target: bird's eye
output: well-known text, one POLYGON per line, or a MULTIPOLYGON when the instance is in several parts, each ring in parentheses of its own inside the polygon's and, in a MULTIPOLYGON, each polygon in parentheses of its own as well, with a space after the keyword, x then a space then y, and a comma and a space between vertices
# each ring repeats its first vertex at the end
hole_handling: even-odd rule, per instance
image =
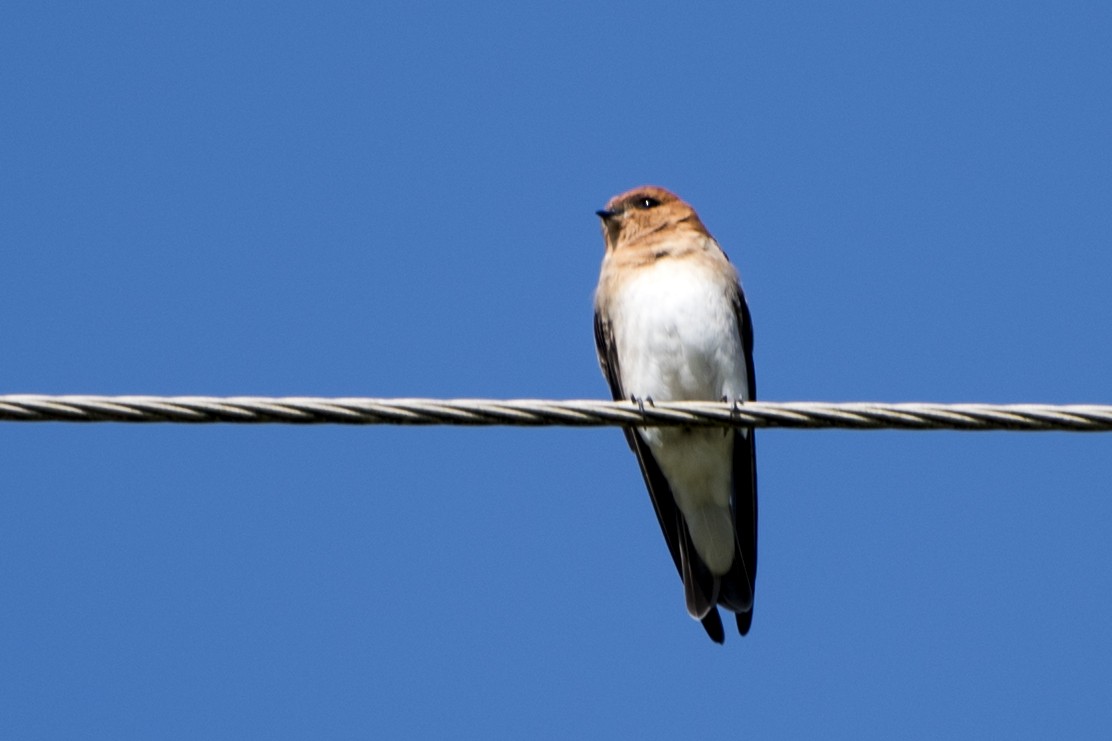
POLYGON ((636 201, 636 207, 642 210, 647 210, 660 205, 660 201, 651 197, 643 197, 636 201))

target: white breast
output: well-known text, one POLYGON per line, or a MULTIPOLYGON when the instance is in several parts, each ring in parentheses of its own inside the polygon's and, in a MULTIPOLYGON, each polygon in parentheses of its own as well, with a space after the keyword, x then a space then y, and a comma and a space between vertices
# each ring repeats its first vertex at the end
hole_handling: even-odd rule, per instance
POLYGON ((611 308, 611 318, 616 342, 623 388, 628 395, 657 400, 711 400, 747 398, 748 381, 737 320, 729 289, 711 262, 695 259, 665 259, 639 270, 621 286, 611 308))

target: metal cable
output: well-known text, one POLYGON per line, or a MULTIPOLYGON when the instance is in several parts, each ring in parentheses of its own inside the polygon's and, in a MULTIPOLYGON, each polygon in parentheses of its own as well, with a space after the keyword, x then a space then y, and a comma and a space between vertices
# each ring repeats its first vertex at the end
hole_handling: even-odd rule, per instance
POLYGON ((630 426, 749 427, 938 430, 1112 431, 1112 405, 880 403, 870 402, 749 402, 735 406, 722 402, 618 402, 587 400, 402 399, 290 397, 275 398, 255 397, 33 395, 0 395, 0 421, 345 424, 559 426, 630 426))

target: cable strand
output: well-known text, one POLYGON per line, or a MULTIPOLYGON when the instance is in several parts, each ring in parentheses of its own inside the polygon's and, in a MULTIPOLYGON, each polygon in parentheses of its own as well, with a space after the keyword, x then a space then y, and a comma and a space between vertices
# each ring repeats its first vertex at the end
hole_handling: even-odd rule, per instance
POLYGON ((587 400, 367 398, 38 395, 0 395, 0 422, 73 422, 289 424, 520 426, 659 426, 821 429, 975 430, 1112 432, 1112 405, 972 404, 846 402, 748 402, 735 405, 724 402, 666 402, 644 403, 587 400))

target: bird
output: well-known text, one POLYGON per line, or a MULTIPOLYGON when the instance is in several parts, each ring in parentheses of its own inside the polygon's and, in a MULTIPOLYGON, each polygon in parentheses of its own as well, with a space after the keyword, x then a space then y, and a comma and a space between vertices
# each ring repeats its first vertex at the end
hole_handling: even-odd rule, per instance
MULTIPOLYGON (((601 221, 605 250, 594 300, 594 331, 598 359, 614 400, 633 401, 643 407, 659 401, 726 401, 737 404, 756 399, 752 321, 736 269, 690 205, 665 188, 644 185, 612 197, 597 214, 601 221)), ((637 459, 669 551, 682 580, 687 613, 700 622, 712 641, 722 644, 726 638, 718 606, 734 614, 739 635, 747 635, 752 621, 757 560, 757 492, 754 430, 748 428, 625 427, 624 434, 637 459)))

